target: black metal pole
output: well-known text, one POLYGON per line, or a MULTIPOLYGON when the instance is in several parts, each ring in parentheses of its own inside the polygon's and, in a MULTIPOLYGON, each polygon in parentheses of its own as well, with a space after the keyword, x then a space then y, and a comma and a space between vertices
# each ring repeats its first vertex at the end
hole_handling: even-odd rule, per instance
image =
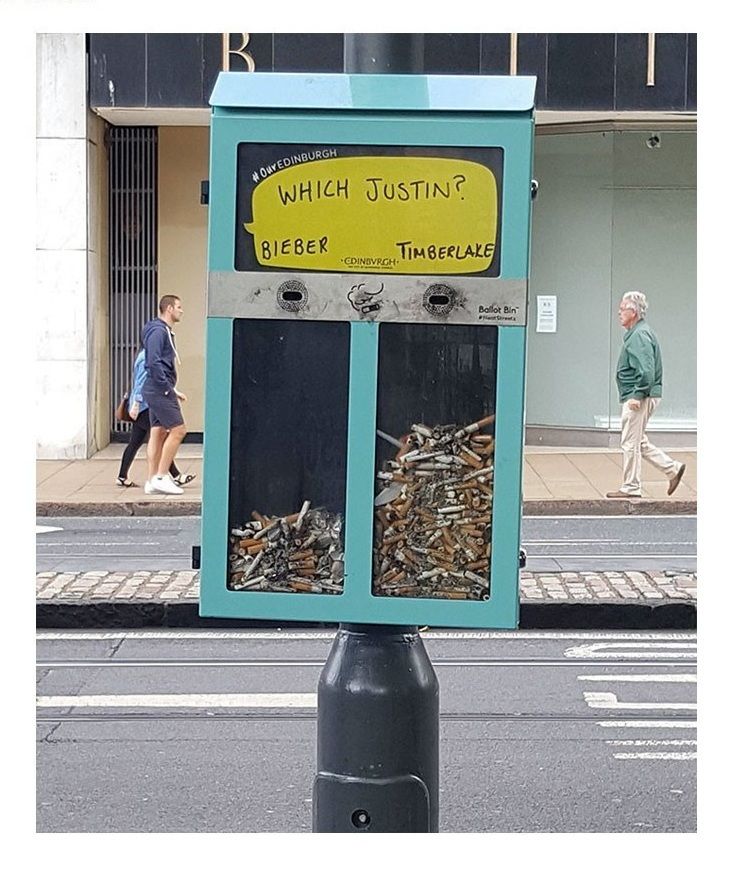
POLYGON ((344 73, 422 73, 424 69, 424 34, 344 34, 344 73))
MULTIPOLYGON (((378 625, 341 623, 318 684, 317 769, 313 794, 313 830, 317 832, 438 832, 439 815, 439 685, 416 625, 378 625)), ((344 34, 344 71, 348 73, 418 73, 423 71, 423 34, 344 34)))
POLYGON ((439 690, 436 675, 416 626, 389 626, 341 624, 318 684, 317 772, 313 798, 313 831, 318 832, 438 832, 439 749, 439 690))

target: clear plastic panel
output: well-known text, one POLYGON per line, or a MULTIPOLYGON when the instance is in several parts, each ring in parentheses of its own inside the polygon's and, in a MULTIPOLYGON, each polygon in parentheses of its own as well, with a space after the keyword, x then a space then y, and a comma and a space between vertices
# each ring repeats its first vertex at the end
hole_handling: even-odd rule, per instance
POLYGON ((343 556, 345 506, 349 356, 349 323, 303 322, 238 319, 234 321, 233 342, 229 510, 229 590, 316 594, 341 594, 344 585, 343 556))
POLYGON ((373 594, 463 600, 487 600, 490 594, 491 537, 493 502, 493 463, 498 329, 493 326, 390 324, 380 327, 377 427, 377 470, 375 486, 375 523, 373 573, 373 594))

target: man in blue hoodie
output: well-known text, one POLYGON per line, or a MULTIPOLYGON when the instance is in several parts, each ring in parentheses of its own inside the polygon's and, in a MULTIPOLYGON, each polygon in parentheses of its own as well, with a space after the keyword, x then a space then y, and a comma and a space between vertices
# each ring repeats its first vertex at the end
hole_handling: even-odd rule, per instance
POLYGON ((174 482, 169 473, 169 468, 186 433, 186 429, 179 402, 186 401, 186 396, 175 388, 177 379, 176 361, 180 362, 175 345, 175 338, 172 327, 181 320, 183 312, 179 296, 165 295, 160 299, 159 308, 160 316, 146 323, 142 331, 142 343, 145 353, 145 367, 147 374, 143 387, 143 397, 149 407, 150 423, 151 427, 148 448, 149 479, 145 485, 145 493, 181 494, 184 490, 174 482))

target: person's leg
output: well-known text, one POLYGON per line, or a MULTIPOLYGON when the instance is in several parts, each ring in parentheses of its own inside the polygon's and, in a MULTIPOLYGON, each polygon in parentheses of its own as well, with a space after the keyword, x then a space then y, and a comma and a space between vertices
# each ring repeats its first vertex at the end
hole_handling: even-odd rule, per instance
POLYGON ((174 479, 178 478, 180 474, 180 471, 176 465, 174 460, 170 462, 169 471, 170 476, 174 479))
POLYGON ((133 421, 130 435, 130 439, 123 454, 118 477, 122 479, 126 479, 131 465, 140 447, 144 442, 147 436, 149 429, 149 413, 147 409, 138 415, 137 419, 133 421))
POLYGON ((160 476, 164 476, 168 471, 174 459, 179 446, 186 434, 186 429, 185 424, 181 424, 170 429, 162 444, 162 448, 158 462, 157 473, 160 476))
POLYGON ((166 438, 166 429, 159 425, 153 425, 150 430, 150 436, 147 449, 148 469, 148 480, 150 480, 156 475, 159 466, 164 442, 166 438))
POLYGON ((642 410, 636 411, 630 409, 627 401, 622 405, 621 426, 621 448, 623 460, 623 483, 619 491, 631 495, 641 495, 641 451, 640 447, 643 434, 644 414, 642 410))
MULTIPOLYGON (((659 470, 670 480, 674 478, 678 473, 683 463, 674 460, 663 451, 650 443, 644 430, 641 442, 641 453, 642 457, 659 470)), ((655 411, 660 401, 658 398, 644 400, 649 404, 649 408, 644 427, 645 431, 648 420, 655 411)))

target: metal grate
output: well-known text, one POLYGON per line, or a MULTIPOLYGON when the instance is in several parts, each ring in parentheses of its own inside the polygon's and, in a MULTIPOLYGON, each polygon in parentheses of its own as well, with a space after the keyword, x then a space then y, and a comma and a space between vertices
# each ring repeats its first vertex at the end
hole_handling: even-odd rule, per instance
POLYGON ((131 425, 114 420, 114 410, 124 393, 129 390, 133 362, 139 349, 141 329, 145 322, 155 316, 157 296, 157 127, 111 127, 109 133, 109 221, 110 357, 112 437, 128 431, 131 425))

